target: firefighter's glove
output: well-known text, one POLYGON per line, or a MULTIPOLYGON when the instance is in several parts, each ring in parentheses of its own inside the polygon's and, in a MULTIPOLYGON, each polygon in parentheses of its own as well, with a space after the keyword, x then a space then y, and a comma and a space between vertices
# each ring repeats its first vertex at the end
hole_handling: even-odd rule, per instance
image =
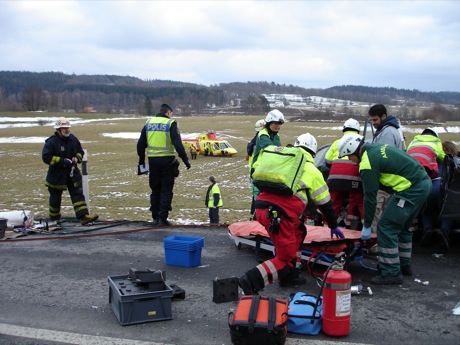
POLYGON ((331 233, 331 237, 332 239, 335 235, 336 238, 345 238, 345 237, 342 231, 337 227, 333 229, 332 228, 330 229, 331 233))
POLYGON ((64 158, 63 163, 63 164, 65 168, 69 168, 70 169, 73 165, 73 164, 72 160, 68 159, 69 158, 64 158))
POLYGON ((364 240, 369 240, 371 237, 371 227, 363 227, 361 231, 361 239, 364 240))
POLYGON ((190 165, 189 161, 187 161, 184 163, 186 166, 188 171, 191 167, 191 163, 190 165))

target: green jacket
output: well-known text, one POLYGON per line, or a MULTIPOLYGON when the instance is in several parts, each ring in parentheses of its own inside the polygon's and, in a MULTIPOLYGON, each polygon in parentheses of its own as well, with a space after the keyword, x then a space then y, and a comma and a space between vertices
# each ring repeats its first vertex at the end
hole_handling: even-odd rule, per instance
MULTIPOLYGON (((422 165, 415 159, 403 151, 387 144, 364 144, 361 152, 359 169, 362 180, 364 196, 364 227, 370 227, 374 218, 376 207, 376 197, 379 189, 385 190, 393 194, 397 194, 410 188, 422 180, 428 177, 422 165)), ((405 200, 413 204, 414 202, 404 197, 405 200)))

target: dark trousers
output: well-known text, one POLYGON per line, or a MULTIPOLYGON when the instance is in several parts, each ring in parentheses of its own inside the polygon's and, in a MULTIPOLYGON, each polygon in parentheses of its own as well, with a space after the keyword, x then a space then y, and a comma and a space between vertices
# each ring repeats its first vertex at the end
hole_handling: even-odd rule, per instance
POLYGON ((167 220, 169 213, 172 209, 173 190, 175 177, 173 175, 172 163, 174 159, 174 157, 149 158, 149 185, 151 189, 150 202, 150 209, 153 219, 162 219, 167 220))
MULTIPOLYGON (((87 204, 83 193, 83 189, 81 183, 76 187, 74 186, 73 182, 69 179, 67 186, 71 199, 75 214, 77 218, 80 218, 86 214, 88 214, 87 204)), ((50 218, 56 220, 60 219, 61 215, 60 211, 62 198, 63 190, 56 189, 48 187, 49 195, 49 212, 50 218)))
POLYGON ((217 207, 215 208, 209 208, 209 214, 210 224, 219 224, 219 208, 217 207))

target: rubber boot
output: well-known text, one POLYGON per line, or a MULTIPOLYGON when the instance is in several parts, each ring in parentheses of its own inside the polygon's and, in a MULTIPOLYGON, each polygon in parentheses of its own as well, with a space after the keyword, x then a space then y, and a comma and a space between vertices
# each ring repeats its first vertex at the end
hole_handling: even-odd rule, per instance
POLYGON ((256 267, 247 272, 239 278, 238 284, 243 291, 245 295, 257 295, 258 291, 262 290, 265 286, 263 278, 258 268, 256 267))

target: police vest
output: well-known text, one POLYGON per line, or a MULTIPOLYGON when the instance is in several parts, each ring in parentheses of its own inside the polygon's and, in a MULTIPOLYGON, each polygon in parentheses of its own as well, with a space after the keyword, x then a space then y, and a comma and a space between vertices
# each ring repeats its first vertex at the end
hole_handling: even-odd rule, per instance
POLYGON ((145 125, 148 145, 147 150, 147 157, 154 157, 175 156, 176 152, 170 136, 170 129, 171 125, 175 120, 163 117, 155 117, 148 120, 145 125))

